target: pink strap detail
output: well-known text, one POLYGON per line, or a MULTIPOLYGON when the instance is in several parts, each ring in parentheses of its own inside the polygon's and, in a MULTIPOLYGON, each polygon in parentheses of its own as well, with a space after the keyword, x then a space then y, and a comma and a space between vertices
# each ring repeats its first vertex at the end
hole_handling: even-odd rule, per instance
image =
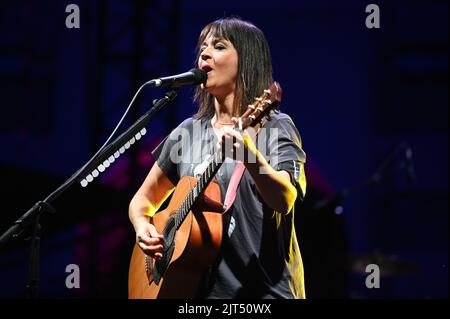
POLYGON ((229 185, 227 191, 224 202, 224 206, 225 210, 223 214, 227 213, 233 204, 236 197, 236 191, 241 179, 245 169, 245 165, 242 162, 238 161, 234 169, 233 173, 230 179, 229 185))

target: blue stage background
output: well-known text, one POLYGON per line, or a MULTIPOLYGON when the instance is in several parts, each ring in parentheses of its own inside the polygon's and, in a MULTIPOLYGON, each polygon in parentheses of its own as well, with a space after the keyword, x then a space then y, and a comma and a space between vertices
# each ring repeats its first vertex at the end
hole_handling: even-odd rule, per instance
MULTIPOLYGON (((275 78, 283 87, 282 110, 292 117, 301 134, 307 158, 308 197, 296 210, 297 232, 304 257, 307 294, 309 298, 448 298, 448 1, 379 1, 381 24, 379 29, 368 29, 365 24, 368 2, 360 1, 224 1, 64 1, 3 1, 0 13, 0 80, 2 120, 0 124, 2 199, 1 232, 6 231, 12 223, 37 201, 44 198, 87 161, 107 138, 139 86, 152 78, 181 73, 193 67, 198 34, 205 24, 223 16, 236 15, 253 22, 263 30, 271 47, 275 78), (366 274, 361 265, 380 263, 382 277, 379 290, 365 287, 366 274), (80 28, 66 28, 66 5, 76 3, 80 10, 80 28), (389 155, 393 155, 379 181, 366 183, 389 155), (412 158, 407 159, 407 150, 412 151, 412 158)), ((192 100, 192 88, 183 88, 175 102, 159 113, 148 125, 146 138, 121 157, 86 190, 76 184, 55 201, 56 215, 43 217, 39 296, 45 298, 126 298, 128 264, 134 239, 133 230, 128 220, 128 203, 152 164, 151 149, 181 121, 196 112, 192 100), (66 289, 67 264, 80 266, 81 284, 80 289, 66 289)), ((0 251, 0 297, 21 297, 25 295, 29 246, 25 243, 14 243, 0 251)), ((163 96, 163 89, 147 89, 124 123, 126 127, 148 110, 152 100, 163 96)))

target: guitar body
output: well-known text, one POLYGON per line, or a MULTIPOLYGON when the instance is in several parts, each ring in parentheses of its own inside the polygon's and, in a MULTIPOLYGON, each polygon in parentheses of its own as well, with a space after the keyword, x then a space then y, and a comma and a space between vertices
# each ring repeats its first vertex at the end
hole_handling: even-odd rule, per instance
MULTIPOLYGON (((219 186, 215 182, 211 182, 203 193, 208 199, 197 205, 187 215, 175 234, 173 253, 168 261, 169 265, 161 277, 158 284, 155 283, 152 272, 155 262, 153 258, 146 256, 136 243, 131 258, 128 281, 128 295, 129 299, 194 298, 202 277, 209 266, 216 260, 222 239, 222 215, 221 194, 219 186)), ((197 178, 186 176, 180 180, 166 209, 154 215, 150 220, 159 233, 163 234, 164 228, 189 193, 197 183, 197 178)))

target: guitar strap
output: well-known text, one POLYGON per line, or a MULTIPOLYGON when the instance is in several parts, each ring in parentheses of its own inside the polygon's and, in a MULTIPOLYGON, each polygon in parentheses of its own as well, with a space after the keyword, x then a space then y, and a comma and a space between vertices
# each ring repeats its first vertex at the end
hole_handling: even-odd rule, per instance
POLYGON ((227 190, 224 202, 224 210, 223 214, 227 213, 233 204, 236 197, 236 191, 245 170, 245 166, 242 162, 238 161, 233 171, 227 190))
MULTIPOLYGON (((232 206, 236 197, 236 191, 245 170, 245 165, 240 161, 238 161, 235 167, 231 177, 230 180, 227 190, 224 202, 224 210, 223 214, 227 213, 232 206)), ((256 137, 260 131, 260 128, 266 123, 267 119, 265 118, 264 118, 261 123, 260 127, 257 131, 255 137, 256 139, 256 137)))

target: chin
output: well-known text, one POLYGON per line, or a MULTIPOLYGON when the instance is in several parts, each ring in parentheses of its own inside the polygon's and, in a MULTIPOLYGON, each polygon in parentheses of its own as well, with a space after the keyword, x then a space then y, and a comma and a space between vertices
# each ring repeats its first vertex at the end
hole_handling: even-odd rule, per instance
POLYGON ((212 92, 214 88, 214 87, 208 84, 205 86, 204 85, 202 89, 204 90, 204 91, 212 94, 214 92, 212 92))

